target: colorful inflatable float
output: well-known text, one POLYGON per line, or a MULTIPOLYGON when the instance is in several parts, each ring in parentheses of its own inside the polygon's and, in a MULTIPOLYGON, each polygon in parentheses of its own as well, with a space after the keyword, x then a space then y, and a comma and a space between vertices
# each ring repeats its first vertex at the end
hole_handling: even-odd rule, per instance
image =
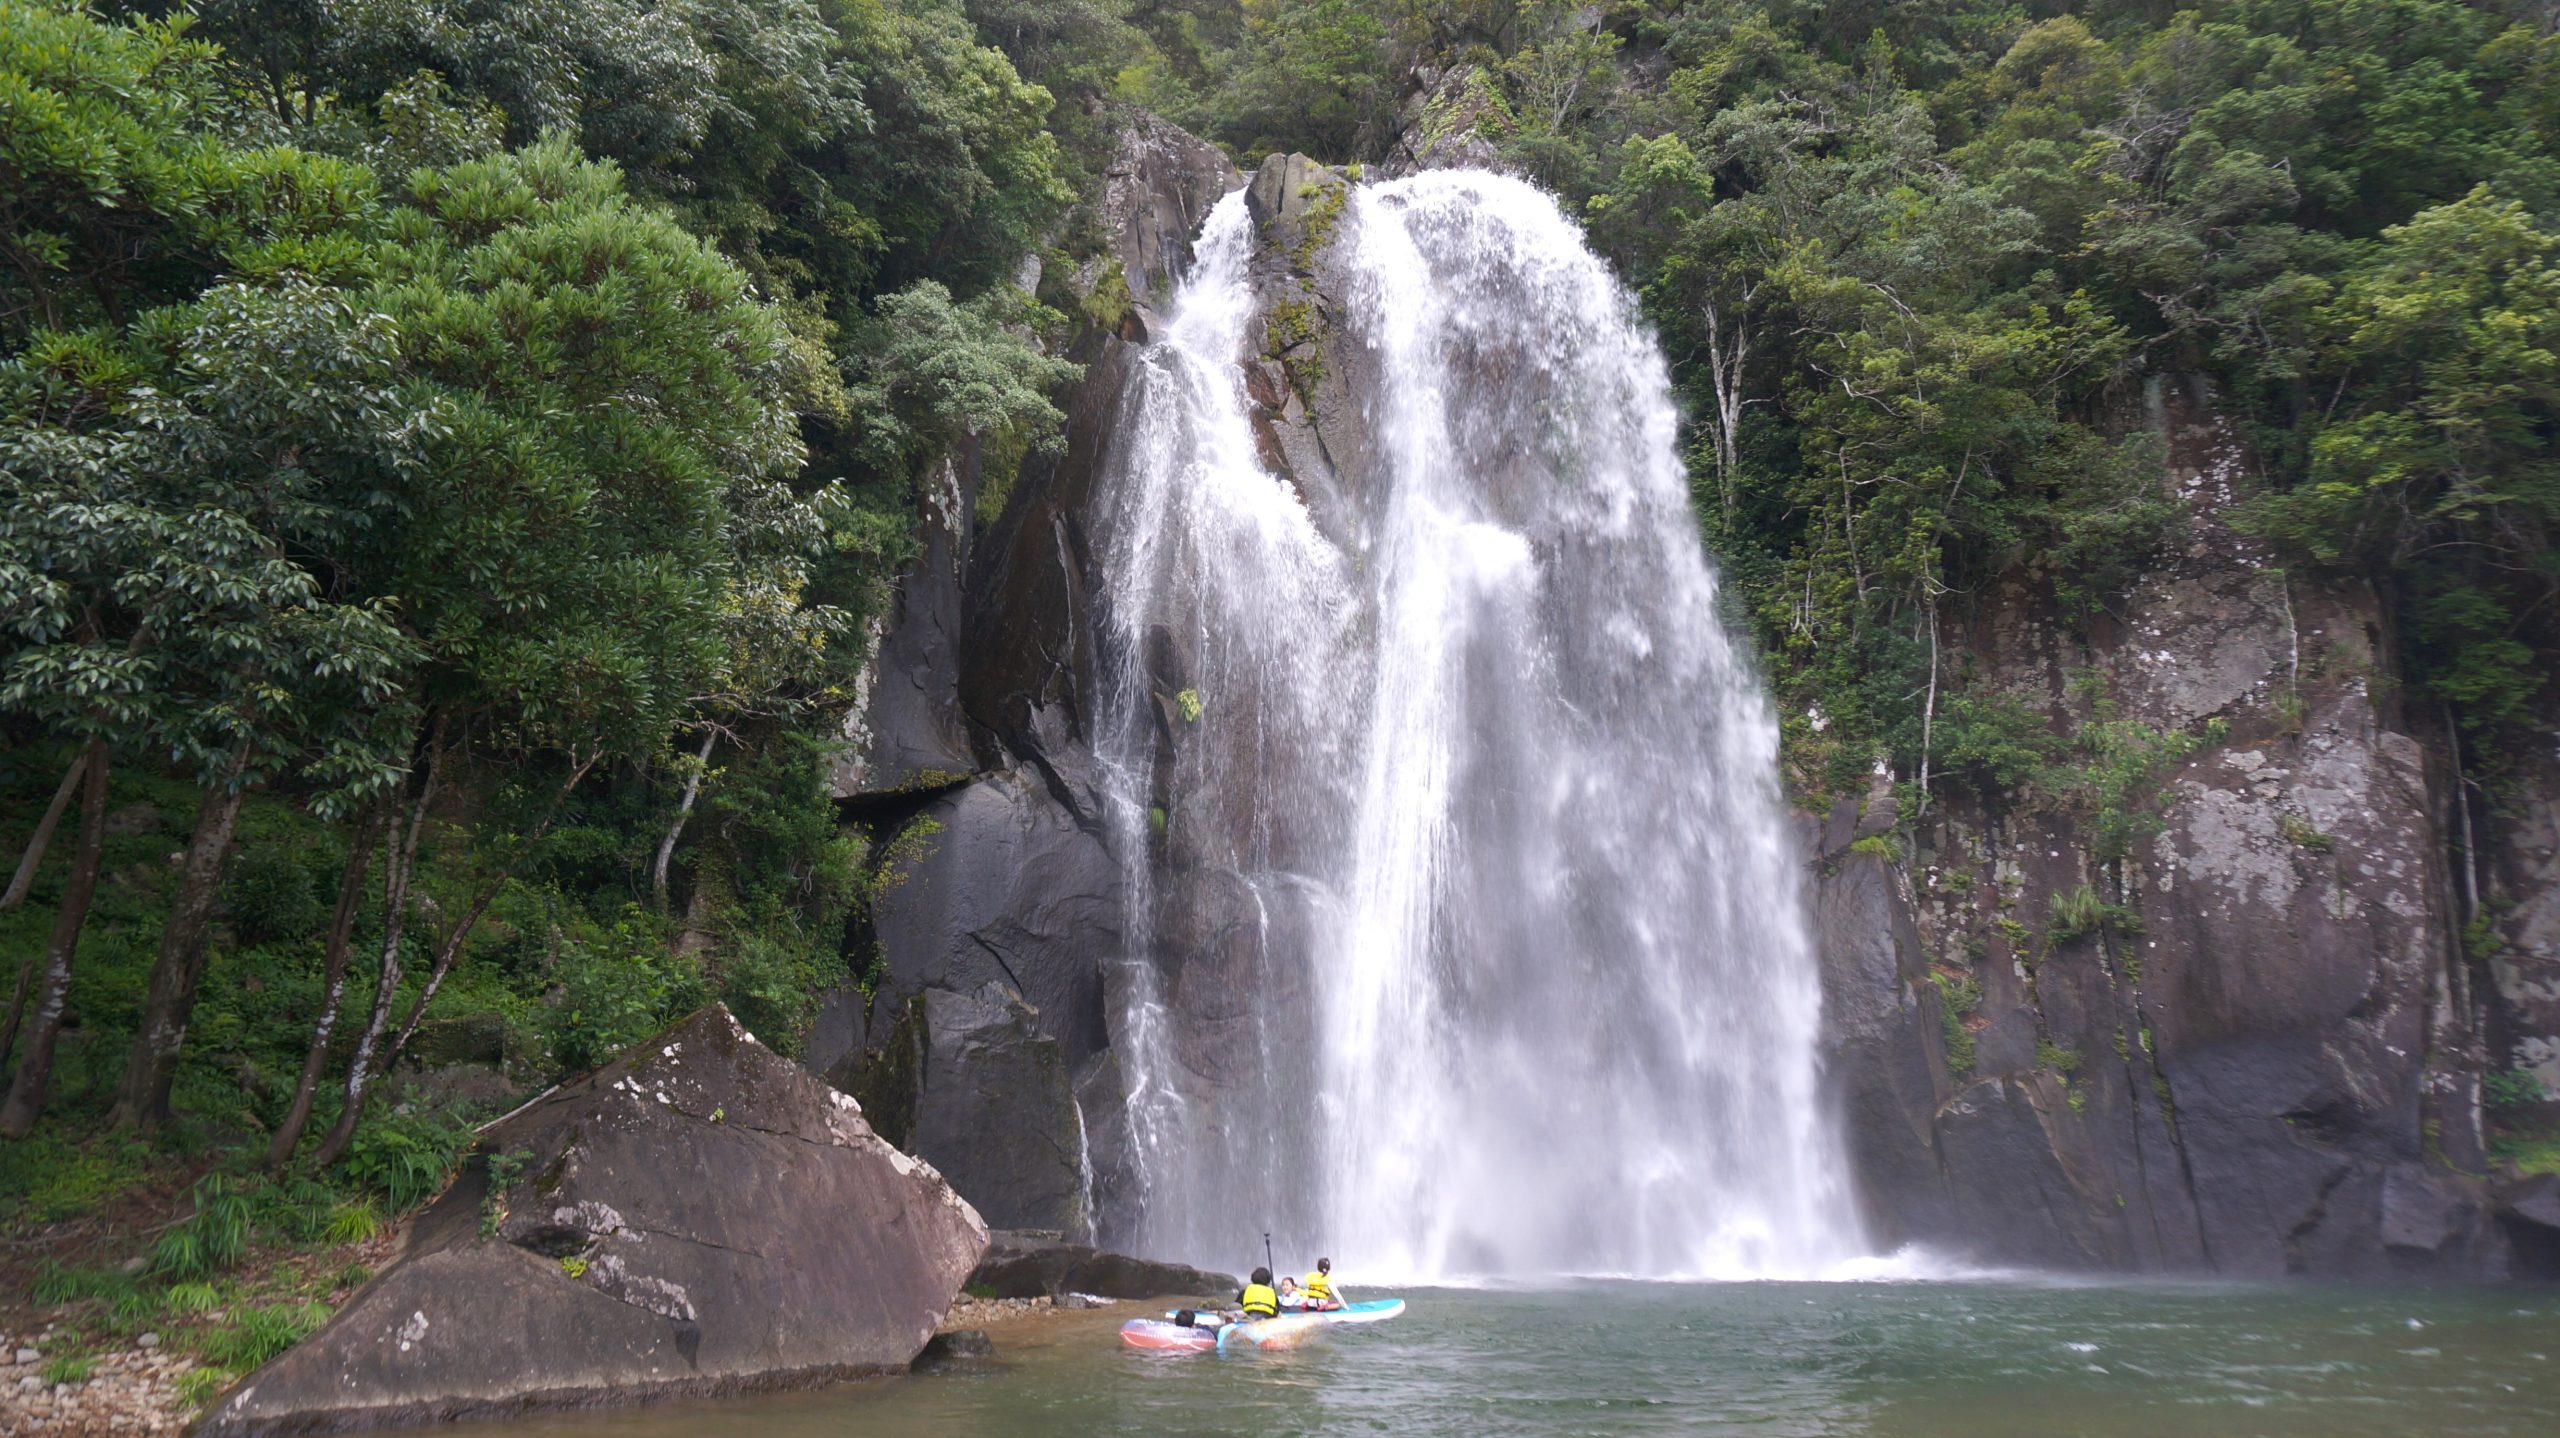
POLYGON ((1185 1322, 1185 1313, 1170 1314, 1161 1319, 1135 1318, 1122 1325, 1121 1338, 1125 1346, 1148 1351, 1173 1352, 1229 1351, 1292 1348, 1338 1325, 1379 1322, 1400 1315, 1406 1308, 1403 1299, 1389 1298, 1352 1303, 1342 1308, 1315 1312, 1285 1312, 1275 1317, 1228 1323, 1211 1314, 1197 1314, 1185 1322))

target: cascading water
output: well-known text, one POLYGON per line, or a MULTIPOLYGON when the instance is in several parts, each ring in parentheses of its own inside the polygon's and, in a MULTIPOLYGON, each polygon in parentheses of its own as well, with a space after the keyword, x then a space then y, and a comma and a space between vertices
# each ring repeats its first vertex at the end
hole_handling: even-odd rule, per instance
POLYGON ((1240 193, 1212 213, 1170 324, 1144 355, 1112 456, 1099 559, 1109 655, 1100 743, 1130 885, 1131 949, 1115 976, 1142 1212, 1131 1238, 1148 1250, 1234 1268, 1271 1232, 1295 1256, 1330 1251, 1365 1277, 1612 1272, 1655 1277, 1814 1274, 1864 1249, 1816 1085, 1819 985, 1776 785, 1774 723, 1748 662, 1719 621, 1717 587, 1691 517, 1664 365, 1621 289, 1549 200, 1526 184, 1448 171, 1355 190, 1334 242, 1352 335, 1374 361, 1369 476, 1321 526, 1295 488, 1259 458, 1244 386, 1252 232, 1240 193))

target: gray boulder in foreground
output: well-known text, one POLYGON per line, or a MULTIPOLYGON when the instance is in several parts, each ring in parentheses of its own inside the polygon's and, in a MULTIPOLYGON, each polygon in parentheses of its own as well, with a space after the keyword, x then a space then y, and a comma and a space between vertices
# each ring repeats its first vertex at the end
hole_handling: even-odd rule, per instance
POLYGON ((774 1388, 903 1370, 925 1345, 988 1242, 983 1221, 934 1171, 875 1136, 854 1102, 754 1040, 717 1004, 490 1128, 466 1174, 415 1223, 407 1248, 315 1335, 250 1375, 209 1409, 193 1431, 201 1435, 296 1433, 500 1415, 535 1408, 774 1388))

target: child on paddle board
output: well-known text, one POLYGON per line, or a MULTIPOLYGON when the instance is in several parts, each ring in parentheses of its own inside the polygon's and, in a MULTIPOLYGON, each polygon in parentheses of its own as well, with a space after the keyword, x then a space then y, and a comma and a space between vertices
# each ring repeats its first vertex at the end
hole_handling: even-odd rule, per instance
POLYGON ((1311 1310, 1326 1311, 1341 1308, 1342 1302, 1332 1287, 1330 1257, 1319 1257, 1315 1270, 1306 1277, 1302 1286, 1306 1307, 1311 1310))

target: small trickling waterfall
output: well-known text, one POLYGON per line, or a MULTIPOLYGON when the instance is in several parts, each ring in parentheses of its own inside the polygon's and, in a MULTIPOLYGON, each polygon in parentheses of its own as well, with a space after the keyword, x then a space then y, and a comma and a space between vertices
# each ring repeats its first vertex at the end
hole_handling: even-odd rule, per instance
POLYGON ((1365 481, 1318 520, 1296 489, 1259 459, 1245 388, 1253 230, 1239 193, 1209 217, 1188 283, 1127 396, 1099 527, 1108 670, 1099 739, 1127 868, 1132 940, 1113 980, 1143 1207, 1132 1237, 1147 1250, 1234 1268, 1259 1252, 1264 1231, 1301 1260, 1322 1249, 1368 1277, 1612 1272, 1653 1277, 1811 1274, 1862 1250, 1838 1148, 1816 1095, 1818 982, 1776 783, 1774 721, 1747 658, 1719 621, 1717 587, 1689 510, 1664 364, 1626 296, 1552 202, 1525 184, 1478 173, 1435 173, 1355 190, 1335 240, 1353 336, 1375 364, 1360 396, 1373 449, 1365 481))

